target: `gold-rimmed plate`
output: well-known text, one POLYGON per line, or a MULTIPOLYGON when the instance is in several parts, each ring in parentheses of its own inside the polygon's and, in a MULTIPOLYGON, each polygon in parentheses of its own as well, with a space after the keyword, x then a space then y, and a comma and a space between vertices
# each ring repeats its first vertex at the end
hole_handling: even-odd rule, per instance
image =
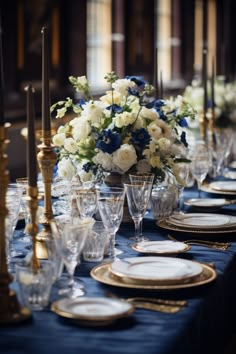
POLYGON ((203 269, 199 263, 188 260, 178 258, 168 257, 144 256, 139 257, 133 257, 121 259, 115 261, 110 264, 111 273, 116 277, 123 280, 123 282, 143 284, 177 284, 185 282, 188 282, 195 277, 200 275, 203 269))
POLYGON ((184 214, 174 214, 165 219, 168 224, 176 226, 187 229, 191 229, 210 230, 217 230, 232 229, 230 228, 236 229, 236 217, 231 215, 220 214, 210 213, 188 213, 184 214))
POLYGON ((113 275, 110 269, 110 263, 106 264, 101 264, 93 268, 90 273, 93 278, 99 282, 104 284, 118 287, 135 289, 150 290, 165 290, 165 291, 169 290, 173 290, 189 288, 204 285, 210 283, 216 279, 217 275, 216 271, 211 267, 205 264, 201 264, 203 268, 202 273, 197 277, 193 278, 190 282, 186 283, 174 284, 152 284, 132 283, 124 282, 122 278, 118 278, 113 275))
POLYGON ((235 201, 232 201, 228 199, 222 198, 192 198, 184 201, 184 204, 190 206, 195 209, 198 210, 215 211, 220 209, 225 206, 227 206, 233 204, 233 202, 236 203, 235 201))
POLYGON ((236 181, 214 181, 216 182, 212 182, 209 184, 212 189, 214 190, 226 192, 231 192, 236 193, 236 181))
POLYGON ((218 235, 230 234, 231 233, 235 234, 236 230, 236 226, 232 228, 228 228, 222 229, 221 228, 217 229, 200 229, 196 227, 197 228, 186 228, 182 226, 179 226, 168 223, 168 221, 167 220, 163 220, 161 221, 157 221, 157 225, 165 229, 179 232, 192 233, 202 235, 206 234, 207 236, 211 235, 213 236, 217 234, 218 235))
POLYGON ((191 249, 191 246, 186 244, 187 243, 177 241, 177 242, 169 240, 165 240, 161 241, 144 241, 136 243, 132 245, 132 248, 136 251, 143 254, 153 254, 162 256, 167 255, 175 255, 180 253, 185 252, 191 249))
POLYGON ((75 299, 65 298, 60 300, 53 302, 51 306, 51 310, 60 316, 68 319, 76 321, 77 323, 91 326, 106 325, 110 324, 119 319, 131 315, 134 311, 134 307, 128 302, 113 298, 97 297, 83 297, 75 299))
POLYGON ((232 195, 236 195, 236 191, 218 190, 215 189, 211 187, 212 186, 208 183, 206 182, 204 183, 203 183, 200 189, 205 192, 215 194, 232 195))

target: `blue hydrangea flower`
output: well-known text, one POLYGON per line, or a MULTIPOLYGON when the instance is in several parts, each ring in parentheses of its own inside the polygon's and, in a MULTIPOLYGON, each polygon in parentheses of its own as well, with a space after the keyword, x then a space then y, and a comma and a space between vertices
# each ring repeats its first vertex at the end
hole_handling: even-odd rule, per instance
POLYGON ((188 125, 186 118, 185 119, 184 117, 180 119, 178 123, 181 127, 187 127, 188 125))
POLYGON ((119 133, 115 132, 113 132, 109 129, 101 132, 101 134, 99 134, 98 139, 95 147, 106 153, 111 154, 119 148, 121 144, 121 137, 119 133))
POLYGON ((122 113, 124 111, 123 107, 120 106, 116 104, 111 104, 113 105, 108 106, 106 109, 111 111, 113 114, 118 113, 122 113))
POLYGON ((144 77, 136 76, 126 76, 125 78, 130 80, 134 82, 135 82, 135 84, 139 87, 144 87, 146 83, 146 81, 142 78, 144 77))
POLYGON ((150 136, 148 132, 143 128, 136 130, 131 133, 130 143, 136 146, 142 151, 143 151, 145 147, 149 144, 150 140, 150 136))

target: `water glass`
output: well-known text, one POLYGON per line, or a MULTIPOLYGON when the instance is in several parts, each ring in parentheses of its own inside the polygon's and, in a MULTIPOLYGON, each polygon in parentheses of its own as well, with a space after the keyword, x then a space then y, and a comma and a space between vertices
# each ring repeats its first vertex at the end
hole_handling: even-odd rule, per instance
POLYGON ((161 186, 161 187, 153 189, 151 196, 151 207, 153 214, 154 218, 158 221, 164 220, 166 217, 170 216, 173 212, 176 201, 175 193, 167 187, 161 186))
POLYGON ((96 232, 92 230, 88 233, 83 251, 83 258, 85 261, 92 262, 98 262, 102 260, 104 256, 104 251, 106 243, 107 238, 107 234, 105 231, 100 233, 96 232))
POLYGON ((48 305, 49 301, 50 294, 53 281, 53 265, 51 261, 45 261, 41 262, 41 269, 34 269, 28 265, 24 265, 16 264, 16 278, 19 284, 20 288, 21 295, 24 305, 32 310, 42 310, 48 305))

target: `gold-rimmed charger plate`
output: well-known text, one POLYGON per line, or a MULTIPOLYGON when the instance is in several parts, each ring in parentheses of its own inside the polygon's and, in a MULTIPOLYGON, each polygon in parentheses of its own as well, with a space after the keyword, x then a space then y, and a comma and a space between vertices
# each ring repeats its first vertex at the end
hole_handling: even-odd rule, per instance
POLYGON ((53 302, 51 306, 51 310, 60 316, 74 321, 81 324, 92 326, 105 325, 110 324, 119 319, 131 315, 134 311, 134 306, 128 302, 117 299, 112 298, 98 297, 83 297, 75 299, 64 298, 57 301, 53 302))
POLYGON ((229 191, 217 190, 212 188, 209 183, 205 182, 206 183, 203 183, 200 189, 205 192, 210 193, 216 194, 231 195, 236 195, 236 191, 229 191))
POLYGON ((93 278, 98 281, 104 284, 118 287, 135 289, 152 290, 173 290, 189 288, 204 285, 209 283, 215 280, 217 276, 216 271, 211 267, 205 264, 199 263, 202 265, 203 269, 202 273, 198 277, 194 278, 188 283, 176 284, 152 284, 130 283, 125 282, 120 278, 115 277, 110 270, 110 264, 108 263, 106 264, 101 264, 93 268, 90 273, 93 278))
POLYGON ((189 228, 185 228, 182 226, 178 226, 170 224, 169 224, 167 220, 157 221, 157 224, 158 226, 168 230, 176 231, 181 232, 199 234, 216 235, 234 233, 234 235, 236 231, 236 227, 230 228, 220 229, 222 228, 212 230, 208 229, 189 228))
POLYGON ((202 213, 197 213, 174 214, 165 219, 168 224, 186 229, 190 229, 209 230, 219 230, 232 229, 236 229, 236 217, 231 215, 220 214, 210 213, 202 213))
POLYGON ((174 255, 182 253, 187 251, 191 249, 191 246, 183 242, 167 240, 162 240, 164 241, 146 241, 135 243, 131 246, 134 250, 140 253, 145 254, 151 254, 163 256, 167 255, 174 255))

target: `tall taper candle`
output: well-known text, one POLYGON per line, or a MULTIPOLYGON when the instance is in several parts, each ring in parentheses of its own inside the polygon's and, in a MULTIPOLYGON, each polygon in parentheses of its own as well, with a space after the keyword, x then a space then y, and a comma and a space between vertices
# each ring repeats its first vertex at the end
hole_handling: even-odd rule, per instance
POLYGON ((212 68, 211 85, 211 99, 212 109, 212 113, 214 113, 215 103, 215 86, 214 88, 215 84, 215 71, 214 56, 212 59, 212 68))
POLYGON ((159 94, 160 97, 158 98, 163 99, 164 92, 163 91, 163 82, 162 69, 160 72, 160 96, 159 94))
POLYGON ((1 11, 0 13, 0 125, 3 125, 4 123, 4 78, 3 61, 3 53, 2 34, 2 24, 1 11))
POLYGON ((37 185, 37 163, 36 152, 35 131, 35 115, 34 111, 33 94, 34 90, 31 85, 30 85, 25 88, 27 99, 27 125, 28 129, 27 150, 27 169, 28 185, 31 187, 36 187, 37 185))
POLYGON ((41 32, 42 34, 42 128, 43 132, 51 132, 50 109, 49 86, 49 52, 48 29, 45 27, 43 27, 41 32))
POLYGON ((203 0, 203 42, 202 61, 202 83, 204 92, 203 105, 203 109, 204 119, 206 122, 207 104, 208 97, 207 94, 207 41, 208 21, 208 2, 207 0, 203 0))

